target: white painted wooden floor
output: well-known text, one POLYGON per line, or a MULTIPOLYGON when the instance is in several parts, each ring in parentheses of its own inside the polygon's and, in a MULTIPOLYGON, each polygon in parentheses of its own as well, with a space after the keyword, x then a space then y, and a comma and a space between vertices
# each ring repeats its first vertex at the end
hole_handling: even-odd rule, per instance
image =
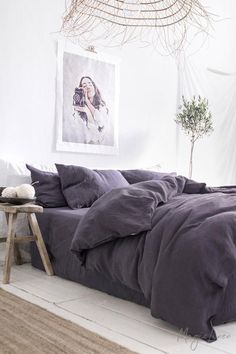
MULTIPOLYGON (((164 353, 175 354, 188 354, 192 353, 203 354, 211 354, 236 353, 236 322, 216 327, 217 334, 219 338, 216 342, 209 344, 200 340, 196 341, 193 337, 181 336, 178 330, 163 321, 153 318, 147 308, 122 300, 113 297, 95 290, 90 289, 79 284, 64 280, 56 276, 48 277, 45 273, 34 268, 29 264, 25 264, 20 266, 13 266, 12 270, 11 283, 7 285, 0 284, 2 288, 26 300, 36 304, 56 314, 72 321, 113 341, 118 343, 136 352, 144 354, 164 353)), ((2 279, 3 255, 1 251, 0 258, 0 282, 2 279)))

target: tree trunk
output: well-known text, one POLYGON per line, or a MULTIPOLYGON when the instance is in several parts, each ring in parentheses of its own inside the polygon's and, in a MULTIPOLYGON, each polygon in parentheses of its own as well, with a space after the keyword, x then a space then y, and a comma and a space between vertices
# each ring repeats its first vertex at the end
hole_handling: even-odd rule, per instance
POLYGON ((194 143, 195 143, 194 139, 191 139, 191 149, 190 154, 189 169, 189 176, 190 180, 192 178, 193 162, 193 157, 194 143))

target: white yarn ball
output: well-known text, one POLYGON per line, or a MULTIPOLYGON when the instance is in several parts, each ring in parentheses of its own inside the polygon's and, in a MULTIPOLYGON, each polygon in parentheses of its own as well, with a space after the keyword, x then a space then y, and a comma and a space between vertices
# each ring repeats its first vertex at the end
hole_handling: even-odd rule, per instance
POLYGON ((22 198, 27 198, 32 199, 35 195, 35 190, 33 186, 29 184, 23 184, 21 185, 16 187, 16 191, 17 197, 22 198))
POLYGON ((1 196, 5 198, 13 198, 17 197, 17 195, 16 188, 14 187, 7 187, 3 189, 2 194, 1 196))

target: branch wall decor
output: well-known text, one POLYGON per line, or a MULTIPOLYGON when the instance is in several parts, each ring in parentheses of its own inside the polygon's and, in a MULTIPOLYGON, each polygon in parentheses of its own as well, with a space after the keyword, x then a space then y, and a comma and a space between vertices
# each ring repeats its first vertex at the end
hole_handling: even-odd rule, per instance
POLYGON ((187 34, 188 30, 200 32, 208 33, 211 22, 211 15, 201 3, 197 0, 112 0, 68 0, 66 3, 66 10, 63 19, 62 31, 69 36, 76 37, 82 46, 91 45, 115 46, 124 44, 135 41, 142 41, 146 44, 151 44, 158 48, 162 47, 169 52, 175 52, 183 47, 187 34))

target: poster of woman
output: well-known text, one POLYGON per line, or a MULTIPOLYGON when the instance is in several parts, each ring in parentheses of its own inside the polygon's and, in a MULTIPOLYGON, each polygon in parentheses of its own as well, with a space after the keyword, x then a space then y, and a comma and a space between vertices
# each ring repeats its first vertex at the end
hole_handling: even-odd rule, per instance
POLYGON ((57 85, 57 139, 56 150, 94 153, 115 154, 118 152, 117 112, 118 104, 118 72, 119 62, 117 58, 88 51, 84 51, 75 45, 58 42, 58 62, 57 85))

